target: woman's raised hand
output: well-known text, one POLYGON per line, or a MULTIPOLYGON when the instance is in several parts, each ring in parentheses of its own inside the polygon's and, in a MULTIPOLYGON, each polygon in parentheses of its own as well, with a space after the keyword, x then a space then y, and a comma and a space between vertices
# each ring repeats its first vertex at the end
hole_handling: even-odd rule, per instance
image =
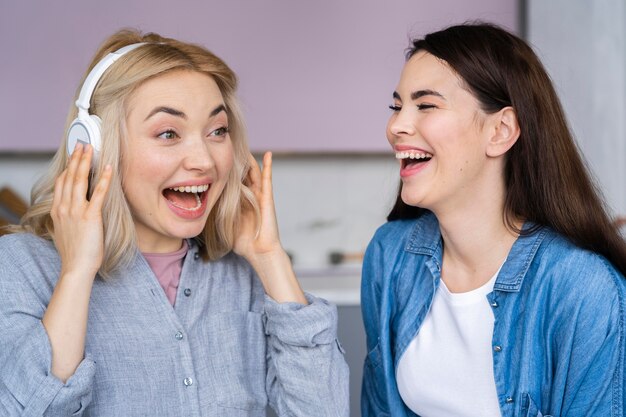
POLYGON ((235 240, 233 251, 247 259, 256 271, 264 286, 266 293, 275 300, 279 302, 296 302, 308 304, 293 271, 289 257, 282 247, 279 236, 273 196, 272 179, 272 154, 268 151, 263 158, 263 171, 250 155, 250 163, 251 167, 245 184, 254 192, 260 211, 260 224, 257 224, 255 212, 250 206, 245 209, 238 228, 238 234, 235 240))
POLYGON ((51 372, 58 378, 65 382, 74 372, 84 357, 84 351, 90 295, 95 276, 103 261, 104 241, 102 214, 102 206, 111 181, 112 170, 108 165, 93 191, 91 199, 87 199, 89 173, 93 154, 93 150, 90 146, 84 147, 79 143, 70 158, 68 166, 56 180, 51 213, 54 226, 53 239, 61 260, 61 272, 42 321, 48 335, 52 349, 51 372))
POLYGON ((107 166, 93 191, 91 199, 87 199, 89 173, 94 149, 88 145, 77 144, 67 167, 56 180, 51 211, 51 216, 54 226, 53 240, 61 259, 61 275, 66 273, 95 276, 103 261, 104 241, 102 210, 105 196, 109 188, 112 172, 111 167, 107 166))
POLYGON ((272 179, 272 153, 266 152, 263 159, 263 172, 251 154, 250 156, 250 169, 247 176, 246 183, 254 194, 260 210, 260 224, 257 224, 255 212, 251 207, 245 207, 234 246, 235 252, 246 258, 249 262, 253 262, 257 257, 267 255, 273 252, 282 250, 280 242, 273 198, 272 179))

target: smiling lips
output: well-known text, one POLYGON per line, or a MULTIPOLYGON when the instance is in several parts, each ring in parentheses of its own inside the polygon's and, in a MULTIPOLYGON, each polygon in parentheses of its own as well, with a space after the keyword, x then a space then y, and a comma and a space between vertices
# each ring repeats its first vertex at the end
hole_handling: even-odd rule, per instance
POLYGON ((210 184, 202 184, 204 185, 183 186, 173 187, 165 189, 162 193, 166 200, 171 210, 179 216, 188 219, 194 219, 202 216, 206 208, 207 197, 210 184))
POLYGON ((400 176, 404 178, 414 174, 423 168, 426 164, 433 156, 431 153, 423 151, 411 150, 403 150, 395 153, 395 158, 401 161, 400 176))

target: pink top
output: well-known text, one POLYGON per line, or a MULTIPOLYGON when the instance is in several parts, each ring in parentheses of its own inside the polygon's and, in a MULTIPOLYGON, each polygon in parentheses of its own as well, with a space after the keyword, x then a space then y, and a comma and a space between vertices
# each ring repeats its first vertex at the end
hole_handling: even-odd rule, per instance
POLYGON ((170 303, 174 306, 181 273, 183 260, 187 252, 188 248, 187 242, 183 239, 183 244, 180 250, 169 253, 142 253, 145 258, 164 291, 170 303))

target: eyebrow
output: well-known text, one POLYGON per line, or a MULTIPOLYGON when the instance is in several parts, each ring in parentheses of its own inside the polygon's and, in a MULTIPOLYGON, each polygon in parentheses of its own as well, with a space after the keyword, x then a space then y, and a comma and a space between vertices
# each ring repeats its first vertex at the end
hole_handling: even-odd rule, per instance
MULTIPOLYGON (((147 120, 153 116, 158 113, 165 113, 187 120, 187 115, 183 112, 179 110, 169 107, 164 106, 160 106, 153 109, 143 121, 147 120)), ((224 104, 220 104, 214 109, 210 112, 209 117, 210 119, 223 111, 225 112, 226 108, 224 104)))
MULTIPOLYGON (((412 92, 411 93, 411 100, 416 100, 424 96, 432 96, 441 97, 439 98, 446 99, 443 95, 436 91, 428 89, 424 89, 426 90, 420 90, 412 92)), ((393 94, 393 98, 396 99, 400 100, 400 96, 398 92, 394 91, 393 94)))
POLYGON ((152 110, 144 120, 144 121, 147 120, 156 114, 163 112, 171 115, 185 119, 187 119, 187 117, 185 113, 179 110, 174 109, 169 107, 161 106, 162 107, 157 107, 152 110))
POLYGON ((213 110, 212 110, 209 116, 210 118, 215 116, 221 112, 223 111, 226 112, 226 108, 224 104, 222 104, 218 106, 213 110))

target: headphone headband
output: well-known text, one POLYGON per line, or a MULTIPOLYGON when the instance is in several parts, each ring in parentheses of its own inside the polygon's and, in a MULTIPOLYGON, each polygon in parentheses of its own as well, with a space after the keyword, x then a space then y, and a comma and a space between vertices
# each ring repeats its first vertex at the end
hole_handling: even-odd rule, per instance
POLYGON ((124 47, 116 51, 110 53, 97 63, 87 76, 83 84, 78 98, 75 103, 78 109, 78 115, 70 125, 67 134, 66 141, 67 155, 71 155, 77 143, 91 144, 94 150, 94 156, 92 160, 92 165, 94 165, 101 147, 101 119, 96 115, 90 115, 88 111, 92 95, 98 82, 106 70, 116 61, 125 54, 146 43, 135 43, 124 47))
POLYGON ((96 65, 88 75, 83 84, 79 97, 75 103, 78 109, 89 110, 91 97, 98 82, 104 73, 114 62, 127 53, 145 44, 145 42, 141 43, 137 43, 129 45, 108 54, 100 61, 96 65))

